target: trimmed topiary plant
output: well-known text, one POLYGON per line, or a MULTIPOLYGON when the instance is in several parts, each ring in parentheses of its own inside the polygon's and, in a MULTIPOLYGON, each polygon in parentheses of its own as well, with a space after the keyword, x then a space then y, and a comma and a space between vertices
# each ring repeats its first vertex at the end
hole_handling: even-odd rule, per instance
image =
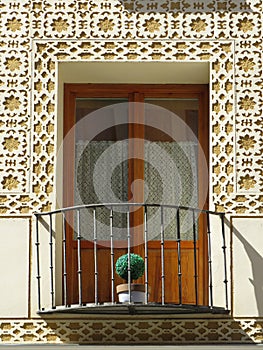
MULTIPOLYGON (((145 264, 144 260, 140 255, 132 253, 130 253, 130 266, 131 278, 131 282, 137 279, 143 275, 145 270, 145 264)), ((128 254, 127 254, 120 256, 117 260, 115 265, 116 271, 117 274, 122 278, 127 281, 128 281, 128 254)))

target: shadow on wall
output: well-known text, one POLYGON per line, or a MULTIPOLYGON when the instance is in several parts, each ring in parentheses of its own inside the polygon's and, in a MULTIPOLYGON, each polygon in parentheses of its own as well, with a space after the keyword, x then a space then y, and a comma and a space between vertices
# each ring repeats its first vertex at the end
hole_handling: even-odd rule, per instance
POLYGON ((193 13, 212 12, 216 11, 221 12, 255 12, 258 5, 251 5, 251 1, 247 0, 243 1, 239 0, 227 0, 223 1, 207 0, 200 0, 196 1, 190 0, 151 0, 153 1, 145 0, 120 0, 120 2, 124 8, 128 11, 133 12, 133 11, 141 13, 148 12, 184 12, 193 13))
POLYGON ((254 288, 257 306, 258 311, 259 315, 263 315, 263 280, 262 276, 263 258, 254 248, 244 237, 228 220, 224 220, 230 229, 231 228, 233 233, 240 242, 242 243, 245 250, 251 263, 252 272, 253 276, 253 279, 248 278, 254 288))

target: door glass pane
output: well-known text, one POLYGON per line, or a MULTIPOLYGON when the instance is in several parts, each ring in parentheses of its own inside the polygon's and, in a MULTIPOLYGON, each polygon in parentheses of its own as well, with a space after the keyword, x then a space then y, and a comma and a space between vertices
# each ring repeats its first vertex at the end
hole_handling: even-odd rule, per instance
MULTIPOLYGON (((147 198, 146 202, 151 203, 159 203, 198 208, 198 99, 162 99, 146 99, 145 102, 158 107, 156 108, 146 108, 145 119, 146 125, 151 125, 154 118, 160 120, 159 124, 160 128, 145 128, 145 156, 144 179, 147 184, 147 198)), ((165 239, 175 240, 177 235, 176 214, 175 209, 164 209, 165 239)), ((182 210, 180 216, 181 239, 186 240, 193 240, 193 226, 192 213, 186 210, 182 210)), ((150 214, 152 217, 149 221, 152 228, 158 227, 157 223, 161 219, 156 214, 158 209, 151 209, 150 214)))
MULTIPOLYGON (((144 197, 146 203, 159 203, 190 207, 198 207, 198 100, 192 99, 154 98, 156 99, 145 99, 144 134, 143 152, 144 156, 144 197), (159 127, 151 123, 153 119, 158 120, 159 127), (147 108, 148 104, 155 108, 147 108)), ((129 134, 132 126, 128 127, 129 118, 128 103, 127 99, 94 98, 89 99, 76 99, 75 165, 74 193, 75 205, 88 204, 127 202, 129 197, 128 182, 132 183, 134 179, 129 179, 129 148, 133 144, 129 140, 129 134), (121 112, 121 123, 116 122, 121 112), (121 110, 120 103, 125 107, 121 110)), ((97 226, 97 238, 101 240, 109 240, 110 210, 104 207, 96 210, 97 226)), ((165 239, 176 239, 177 230, 176 223, 176 211, 172 209, 165 209, 164 213, 165 227, 165 239)), ((193 225, 191 213, 183 210, 180 215, 181 227, 181 239, 186 240, 193 240, 193 225)), ((114 212, 113 224, 115 229, 115 239, 126 239, 126 215, 121 212, 114 212)), ((81 233, 87 239, 92 240, 94 232, 93 223, 93 214, 92 210, 87 210, 81 219, 81 233)), ((148 211, 149 219, 149 230, 153 232, 159 227, 155 235, 159 235, 160 219, 157 208, 153 208, 148 211)), ((132 164, 140 164, 136 162, 132 164)))
MULTIPOLYGON (((127 140, 128 136, 128 111, 126 99, 94 98, 90 99, 76 99, 76 117, 75 146, 75 189, 74 193, 75 205, 84 204, 92 204, 124 202, 128 201, 128 165, 127 161, 128 153, 128 144, 127 140), (118 103, 122 103, 123 108, 119 107, 118 103)), ((110 210, 105 207, 96 209, 97 238, 101 240, 109 240, 110 210)), ((81 218, 81 234, 85 239, 92 240, 94 235, 93 218, 93 210, 85 210, 81 218)), ((122 229, 126 224, 126 216, 120 212, 115 212, 113 224, 117 231, 122 229)), ((119 234, 115 233, 115 240, 119 234)))

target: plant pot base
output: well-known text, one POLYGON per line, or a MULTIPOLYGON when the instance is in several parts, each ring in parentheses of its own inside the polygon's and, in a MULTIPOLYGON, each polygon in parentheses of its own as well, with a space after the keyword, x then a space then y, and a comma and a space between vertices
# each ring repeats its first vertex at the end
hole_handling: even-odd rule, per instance
POLYGON ((131 295, 131 299, 130 301, 129 294, 129 285, 127 284, 122 284, 117 286, 116 289, 118 295, 119 301, 119 302, 124 303, 131 302, 129 301, 136 303, 145 303, 145 285, 143 284, 133 284, 133 282, 130 286, 131 295))

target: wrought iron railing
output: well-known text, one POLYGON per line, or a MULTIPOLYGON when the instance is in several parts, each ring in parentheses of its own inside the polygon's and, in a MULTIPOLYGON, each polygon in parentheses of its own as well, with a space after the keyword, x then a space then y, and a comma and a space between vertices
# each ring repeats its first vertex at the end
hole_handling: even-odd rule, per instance
POLYGON ((204 312, 223 313, 229 312, 229 251, 226 238, 224 213, 172 205, 136 203, 108 203, 106 204, 91 204, 64 208, 44 213, 35 213, 36 221, 36 269, 38 304, 38 313, 60 312, 111 313, 117 312, 124 313, 204 312), (143 234, 140 242, 145 260, 145 272, 143 280, 145 287, 145 299, 143 303, 133 303, 131 297, 131 282, 130 269, 128 281, 130 294, 128 303, 119 303, 116 298, 116 278, 115 267, 117 246, 125 243, 128 260, 133 249, 131 218, 137 210, 141 210, 141 222, 143 229, 143 234), (101 301, 99 297, 99 292, 98 247, 106 242, 110 257, 110 299, 101 301), (92 300, 85 300, 83 283, 85 278, 83 271, 83 245, 86 240, 92 243, 92 257, 94 266, 92 288, 92 300), (159 296, 154 300, 149 299, 149 268, 152 264, 149 252, 152 240, 156 242, 155 249, 159 249, 160 276, 156 276, 156 280, 160 280, 159 296), (167 290, 170 286, 164 282, 170 277, 167 275, 166 246, 171 241, 175 243, 174 248, 176 259, 175 270, 173 276, 176 276, 176 300, 166 300, 167 290), (68 259, 69 249, 69 240, 73 240, 75 245, 76 257, 75 281, 78 300, 73 300, 69 290, 73 283, 68 259), (182 255, 184 241, 191 241, 192 268, 188 272, 182 270, 182 255), (193 271, 191 290, 194 297, 191 303, 184 299, 184 288, 190 288, 185 285, 184 274, 192 272, 193 271), (123 236, 115 237, 114 216, 115 211, 121 212, 126 221, 121 230, 123 236), (99 211, 104 209, 108 218, 104 240, 98 235, 99 211), (200 239, 205 252, 200 258, 200 239), (92 230, 91 235, 83 232, 83 227, 92 230), (156 218, 151 223, 150 212, 156 218), (202 278, 201 293, 200 298, 200 282, 202 278), (203 270, 201 279, 200 266, 203 270), (171 213, 165 216, 166 211, 171 213))

